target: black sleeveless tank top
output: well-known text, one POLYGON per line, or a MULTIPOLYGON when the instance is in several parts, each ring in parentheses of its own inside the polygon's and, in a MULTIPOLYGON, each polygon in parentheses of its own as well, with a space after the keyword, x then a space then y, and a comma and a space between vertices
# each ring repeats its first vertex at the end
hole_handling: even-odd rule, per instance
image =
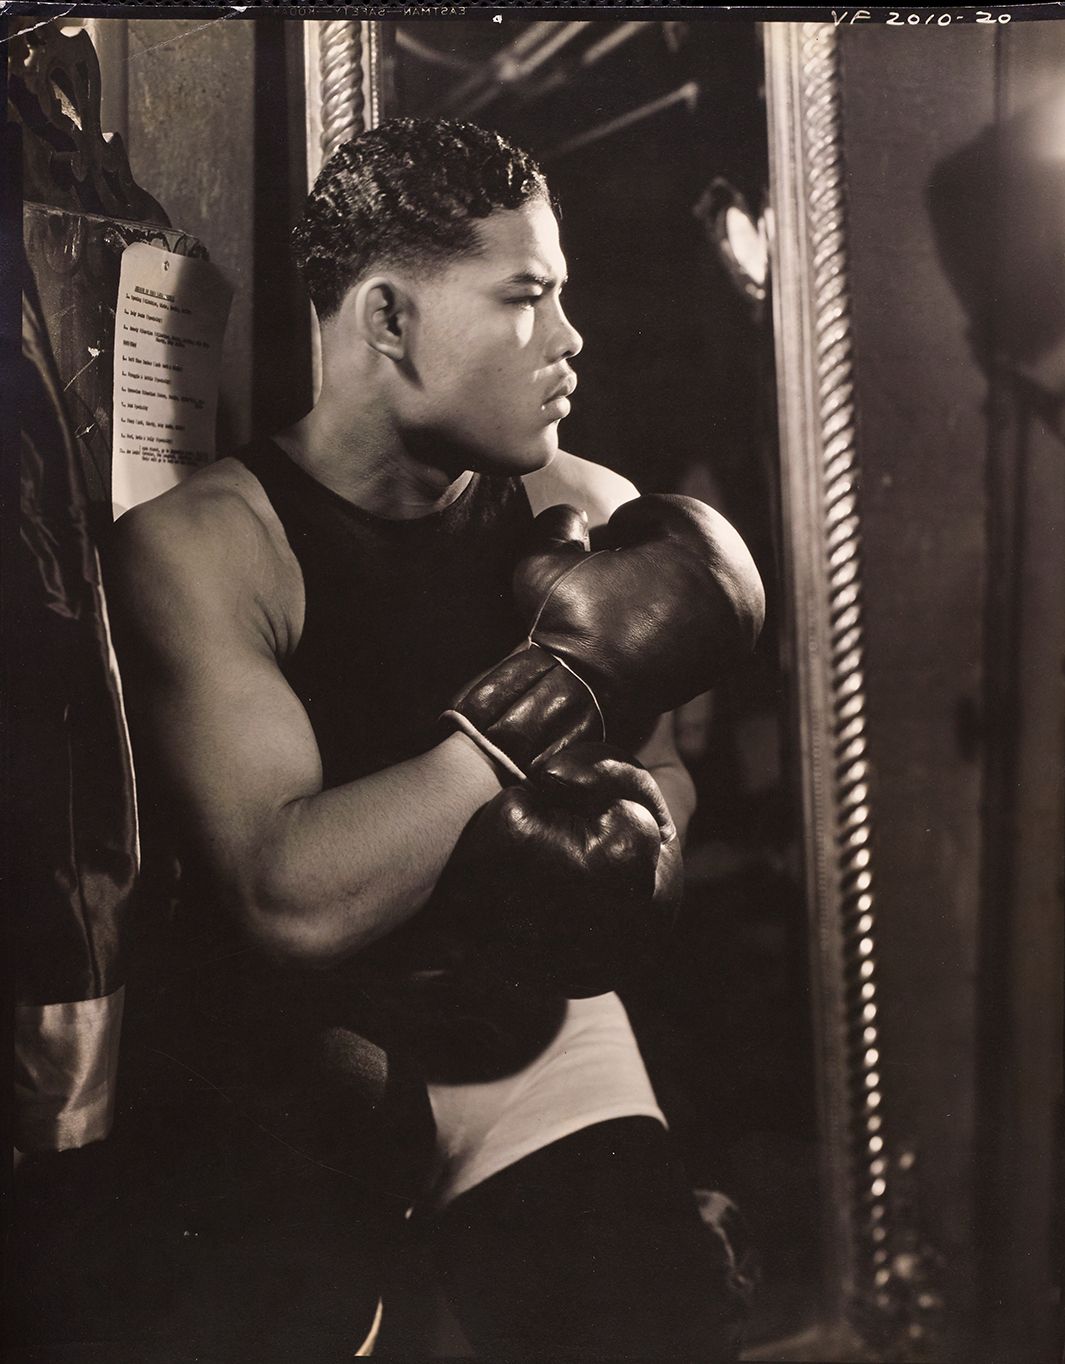
MULTIPOLYGON (((137 979, 148 984, 132 992, 129 1035, 138 1040, 125 1067, 132 1111, 152 1112, 176 1098, 207 1132, 219 1125, 186 1095, 187 1076, 209 1076, 210 1092, 228 1095, 262 1130, 282 1136, 287 1146, 359 1175, 353 1189, 378 1190, 381 1198, 417 1187, 432 1150, 432 1121, 420 1072, 395 1021, 362 979, 362 961, 323 973, 286 965, 254 949, 193 866, 186 866, 166 912, 158 905, 140 946, 137 979), (174 1077, 159 1074, 158 1056, 172 1057, 174 1077)), ((421 519, 394 522, 365 512, 316 482, 270 440, 245 448, 238 456, 260 481, 280 520, 305 579, 306 613, 302 636, 281 667, 310 716, 322 757, 326 787, 341 784, 423 752, 441 739, 438 716, 464 684, 508 652, 524 634, 511 601, 510 579, 517 550, 533 516, 519 479, 476 476, 451 506, 421 519)))
POLYGON ((283 673, 307 710, 321 752, 325 787, 342 784, 424 752, 441 740, 438 717, 465 684, 508 653, 525 635, 511 597, 511 577, 518 550, 533 519, 521 479, 475 474, 463 493, 442 511, 410 520, 384 519, 347 501, 309 475, 273 441, 263 439, 237 455, 261 483, 280 520, 303 575, 306 605, 303 632, 290 657, 280 660, 283 673))

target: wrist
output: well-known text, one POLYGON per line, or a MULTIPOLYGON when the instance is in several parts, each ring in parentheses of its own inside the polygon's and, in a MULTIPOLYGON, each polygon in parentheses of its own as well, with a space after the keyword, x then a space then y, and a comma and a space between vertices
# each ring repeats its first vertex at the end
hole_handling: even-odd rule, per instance
POLYGON ((457 728, 440 742, 433 751, 446 773, 462 783, 465 787, 483 792, 484 800, 490 800, 507 784, 495 762, 475 740, 457 728))
POLYGON ((530 640, 475 680, 441 717, 442 722, 461 731, 493 761, 504 784, 523 781, 537 761, 576 742, 603 739, 603 718, 597 699, 589 686, 568 664, 530 640))

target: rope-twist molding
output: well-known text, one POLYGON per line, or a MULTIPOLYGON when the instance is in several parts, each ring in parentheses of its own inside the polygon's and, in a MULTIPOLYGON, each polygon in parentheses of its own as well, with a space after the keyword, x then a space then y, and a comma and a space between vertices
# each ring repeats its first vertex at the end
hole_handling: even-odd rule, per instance
POLYGON ((363 53, 362 24, 357 21, 330 21, 323 23, 319 43, 319 67, 321 94, 321 129, 320 142, 323 164, 338 146, 364 130, 365 97, 363 87, 363 53))
POLYGON ((858 1316, 887 1309, 892 1304, 888 1157, 883 1125, 875 911, 871 840, 872 810, 867 749, 858 467, 852 356, 851 314, 846 251, 838 39, 830 25, 804 23, 801 47, 809 182, 807 205, 813 273, 815 343, 830 637, 830 683, 834 796, 837 822, 835 858, 839 889, 841 948, 845 987, 851 1214, 857 1280, 851 1287, 858 1316))

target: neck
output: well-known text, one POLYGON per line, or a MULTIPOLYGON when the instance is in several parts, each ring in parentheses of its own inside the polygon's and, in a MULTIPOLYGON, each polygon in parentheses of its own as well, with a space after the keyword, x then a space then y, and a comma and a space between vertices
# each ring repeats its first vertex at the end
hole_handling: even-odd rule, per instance
POLYGON ((388 519, 414 519, 443 509, 463 492, 473 475, 468 471, 453 473, 412 455, 398 435, 377 412, 366 409, 340 412, 321 399, 309 414, 274 437, 290 457, 319 482, 361 508, 388 519))

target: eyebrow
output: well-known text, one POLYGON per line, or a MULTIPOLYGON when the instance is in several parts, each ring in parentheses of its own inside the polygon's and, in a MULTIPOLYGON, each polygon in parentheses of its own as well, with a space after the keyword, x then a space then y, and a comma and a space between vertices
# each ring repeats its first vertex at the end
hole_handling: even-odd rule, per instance
POLYGON ((568 276, 564 277, 561 281, 557 281, 552 277, 533 272, 518 272, 505 280, 504 284, 510 286, 536 286, 546 289, 551 289, 557 285, 561 289, 568 281, 568 276))

